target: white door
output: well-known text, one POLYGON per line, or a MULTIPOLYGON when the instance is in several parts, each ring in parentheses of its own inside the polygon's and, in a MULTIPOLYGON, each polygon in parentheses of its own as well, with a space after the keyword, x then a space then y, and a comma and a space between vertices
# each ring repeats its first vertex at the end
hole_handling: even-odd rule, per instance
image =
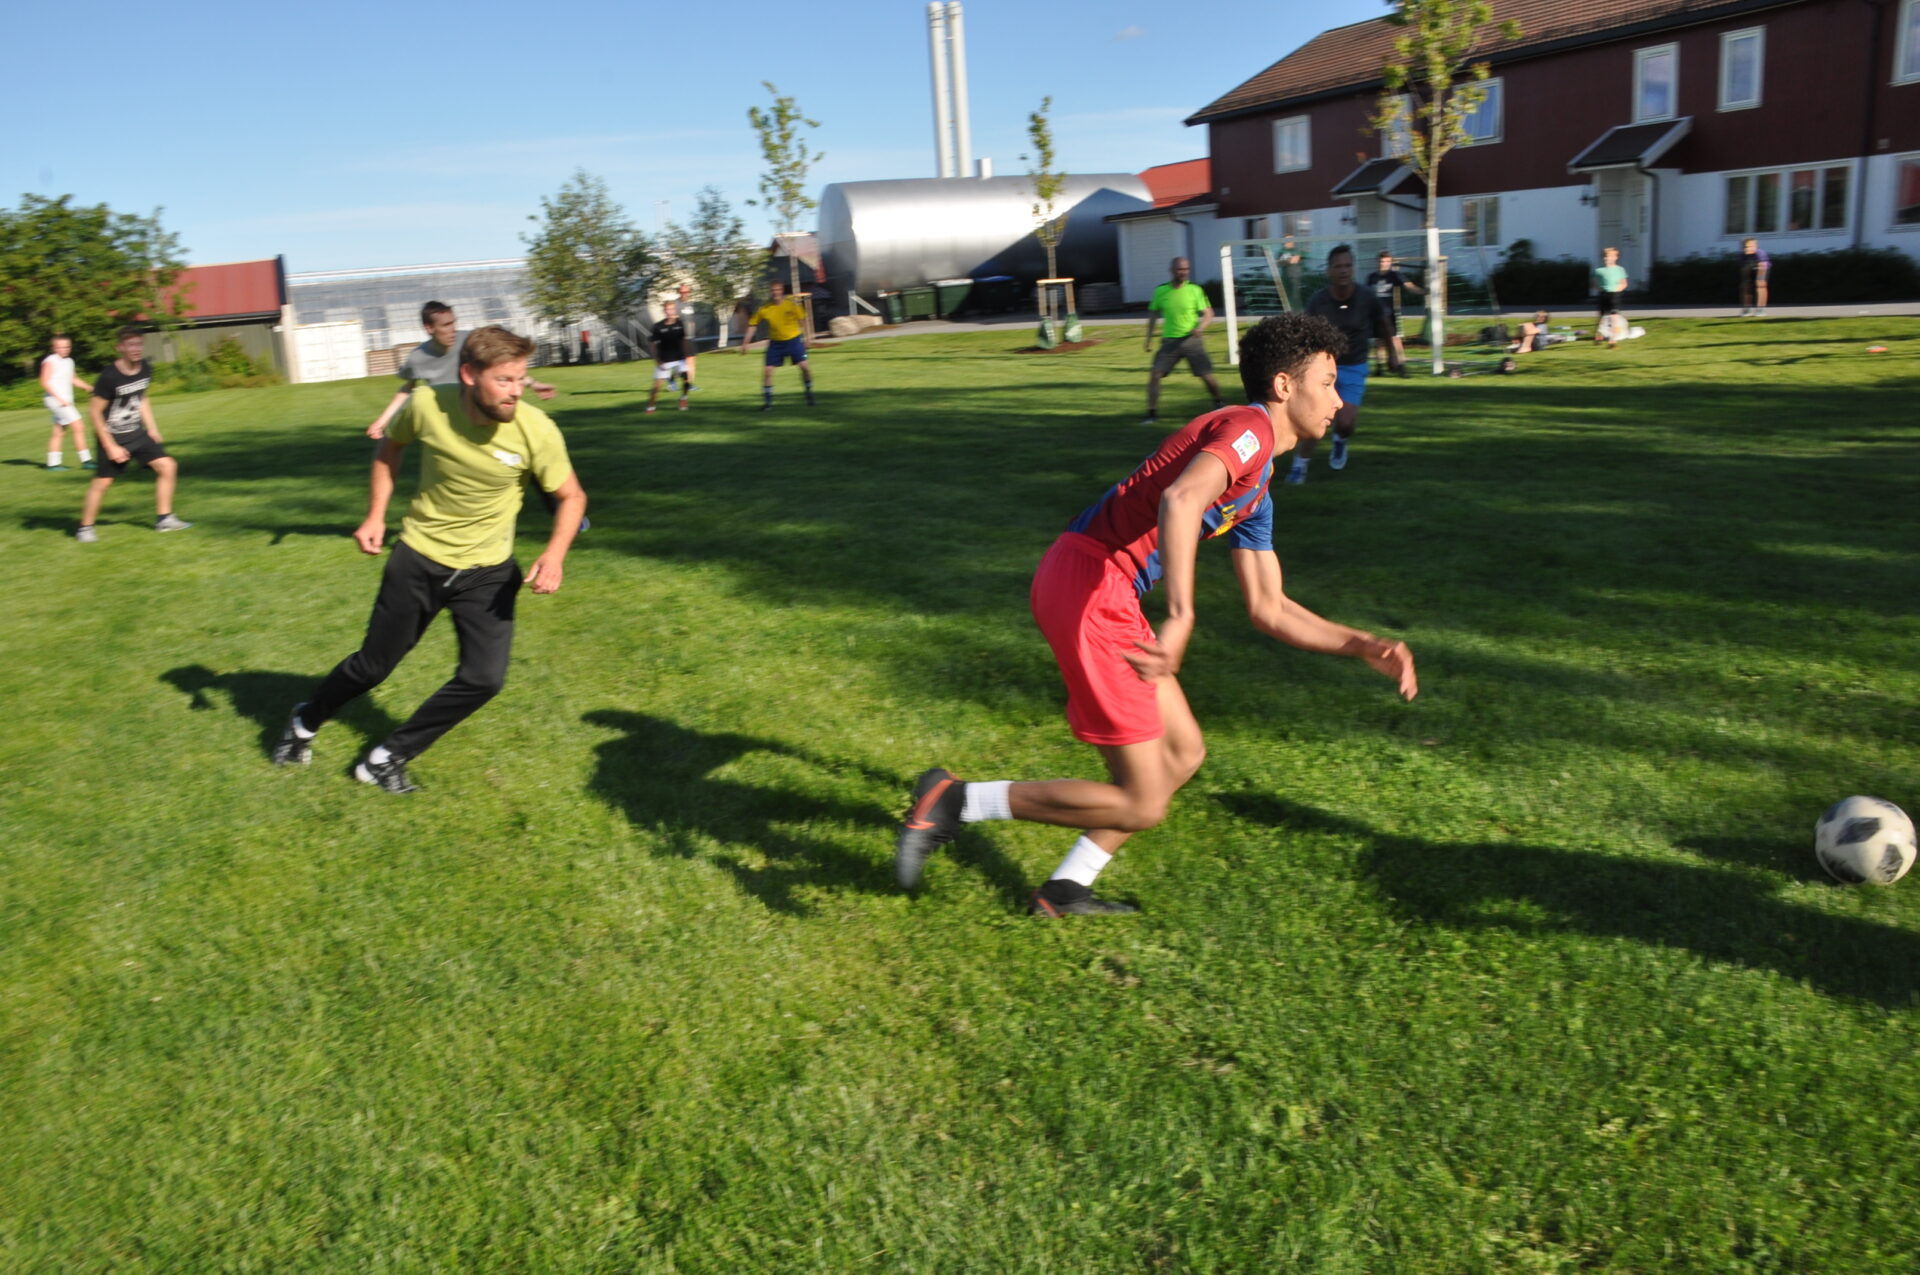
POLYGON ((1630 286, 1637 290, 1645 285, 1651 263, 1649 256, 1651 245, 1651 197, 1649 176, 1630 169, 1607 169, 1595 174, 1595 186, 1598 199, 1596 221, 1597 239, 1593 262, 1600 263, 1605 246, 1617 247, 1620 252, 1620 265, 1626 269, 1630 286))
POLYGON ((1123 295, 1128 302, 1144 302, 1150 300, 1156 285, 1168 281, 1170 260, 1182 251, 1184 235, 1181 228, 1169 218, 1155 218, 1120 223, 1122 250, 1121 254, 1123 295))
POLYGON ((298 368, 301 382, 316 382, 363 377, 367 375, 362 323, 358 321, 306 325, 295 329, 298 368))
POLYGON ((1355 198, 1352 204, 1355 220, 1356 234, 1367 235, 1383 233, 1388 230, 1387 217, 1388 206, 1378 196, 1366 195, 1355 198))

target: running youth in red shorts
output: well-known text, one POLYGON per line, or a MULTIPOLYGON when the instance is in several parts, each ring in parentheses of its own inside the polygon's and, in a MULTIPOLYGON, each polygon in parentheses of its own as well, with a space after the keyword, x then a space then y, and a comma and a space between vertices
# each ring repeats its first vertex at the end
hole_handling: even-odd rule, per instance
POLYGON ((1067 719, 1075 737, 1099 748, 1112 781, 963 782, 943 768, 922 773, 896 840, 896 874, 904 889, 919 885, 926 859, 968 822, 1014 818, 1084 830, 1062 863, 1030 900, 1029 912, 1048 918, 1133 912, 1135 906, 1094 896, 1093 882, 1128 838, 1161 822, 1173 795, 1199 770, 1205 743, 1176 677, 1194 628, 1194 564, 1201 539, 1226 537, 1255 628, 1300 649, 1359 658, 1395 682, 1406 700, 1418 694, 1413 658, 1407 646, 1321 618, 1286 596, 1273 546, 1270 486, 1276 457, 1325 435, 1342 403, 1336 389, 1336 358, 1347 342, 1327 320, 1295 313, 1263 319, 1242 341, 1240 375, 1251 405, 1210 411, 1168 437, 1147 461, 1073 521, 1047 552, 1032 582, 1031 609, 1059 664, 1068 694, 1067 719), (1156 635, 1144 617, 1140 600, 1164 577, 1168 616, 1156 635))

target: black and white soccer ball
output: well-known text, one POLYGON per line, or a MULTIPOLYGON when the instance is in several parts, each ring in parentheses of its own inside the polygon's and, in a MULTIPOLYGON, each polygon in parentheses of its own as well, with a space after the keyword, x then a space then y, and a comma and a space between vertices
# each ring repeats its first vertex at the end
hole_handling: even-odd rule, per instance
POLYGON ((1855 795, 1834 804, 1825 811, 1816 825, 1815 853, 1823 868, 1835 879, 1846 884, 1871 883, 1891 886, 1907 873, 1916 859, 1916 831, 1910 817, 1894 803, 1875 797, 1855 795))

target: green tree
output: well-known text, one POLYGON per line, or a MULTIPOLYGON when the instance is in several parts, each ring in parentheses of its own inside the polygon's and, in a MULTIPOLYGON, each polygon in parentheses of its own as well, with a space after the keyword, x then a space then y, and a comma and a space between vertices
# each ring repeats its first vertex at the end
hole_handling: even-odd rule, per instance
POLYGON ((161 227, 158 209, 149 217, 114 212, 105 205, 75 206, 69 194, 52 199, 26 194, 17 208, 0 210, 0 378, 24 374, 46 353, 48 336, 61 331, 73 338, 75 357, 85 365, 112 358, 115 331, 126 323, 144 319, 164 324, 179 317, 186 299, 168 293, 184 266, 178 238, 161 227))
POLYGON ((1056 211, 1056 202, 1066 183, 1066 175, 1056 170, 1057 157, 1050 122, 1051 96, 1043 98, 1038 110, 1030 114, 1027 129, 1033 154, 1029 158, 1029 179, 1035 202, 1032 207, 1036 235, 1046 251, 1049 279, 1058 277, 1057 246, 1064 233, 1066 215, 1056 211))
POLYGON ((1469 141, 1465 121, 1485 102, 1489 63, 1472 59, 1475 53, 1498 38, 1517 39, 1521 30, 1512 20, 1493 25, 1493 0, 1389 0, 1388 24, 1401 29, 1383 66, 1384 87, 1370 124, 1382 134, 1399 139, 1407 165, 1425 181, 1430 335, 1434 372, 1441 372, 1443 361, 1441 319, 1446 309, 1446 269, 1437 236, 1438 185, 1442 160, 1452 149, 1469 141))
POLYGON ((554 197, 541 199, 542 215, 528 218, 542 224, 535 234, 523 237, 527 245, 528 298, 536 312, 551 323, 593 317, 605 323, 617 322, 643 305, 658 269, 658 258, 650 238, 636 229, 600 178, 578 169, 554 197))
POLYGON ((676 223, 666 228, 665 254, 675 269, 687 276, 696 293, 724 315, 733 301, 750 290, 759 264, 759 246, 744 234, 744 223, 733 211, 718 189, 708 186, 699 192, 694 216, 684 225, 676 223))
MULTIPOLYGON (((824 159, 824 154, 811 151, 800 129, 818 129, 819 122, 805 116, 792 96, 782 96, 773 82, 761 81, 774 100, 771 108, 751 107, 747 116, 757 135, 766 168, 759 181, 760 201, 748 201, 750 206, 761 206, 773 213, 778 233, 792 233, 800 215, 819 206, 807 193, 806 180, 811 165, 824 159)), ((790 291, 798 293, 798 262, 789 254, 791 276, 790 291)))

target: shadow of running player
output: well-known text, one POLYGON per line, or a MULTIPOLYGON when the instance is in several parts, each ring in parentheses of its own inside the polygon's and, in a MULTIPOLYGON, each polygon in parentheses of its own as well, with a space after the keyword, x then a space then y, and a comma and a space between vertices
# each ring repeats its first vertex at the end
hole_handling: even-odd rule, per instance
POLYGON ((1920 935, 1858 919, 1825 914, 1782 901, 1756 872, 1622 858, 1585 851, 1499 843, 1446 843, 1382 834, 1360 823, 1263 793, 1220 793, 1218 801, 1240 818, 1303 832, 1322 832, 1363 841, 1362 868, 1395 909, 1417 921, 1463 929, 1496 926, 1523 933, 1572 930, 1691 950, 1706 959, 1765 969, 1807 981, 1821 991, 1897 1008, 1914 1006, 1920 972, 1920 935))
MULTIPOLYGON (((871 781, 890 793, 905 793, 911 785, 903 777, 844 760, 818 756, 780 741, 729 733, 701 733, 657 717, 622 710, 598 710, 584 714, 582 721, 620 734, 596 746, 597 764, 587 787, 639 828, 655 833, 666 853, 720 867, 771 910, 796 915, 810 912, 797 893, 806 888, 855 889, 870 893, 897 893, 890 861, 885 857, 900 815, 880 805, 820 796, 718 776, 714 773, 753 753, 788 758, 825 775, 871 781)), ((981 868, 1003 888, 1019 897, 1018 871, 989 849, 981 868)))
MULTIPOLYGON (((318 676, 311 673, 285 673, 248 670, 222 674, 198 664, 174 668, 161 675, 161 679, 188 695, 188 708, 204 712, 214 707, 208 691, 225 692, 236 715, 254 721, 259 728, 258 742, 263 755, 270 756, 294 705, 304 699, 318 683, 318 676)), ((364 695, 348 706, 336 720, 361 733, 369 743, 387 738, 399 723, 370 702, 364 695)))

